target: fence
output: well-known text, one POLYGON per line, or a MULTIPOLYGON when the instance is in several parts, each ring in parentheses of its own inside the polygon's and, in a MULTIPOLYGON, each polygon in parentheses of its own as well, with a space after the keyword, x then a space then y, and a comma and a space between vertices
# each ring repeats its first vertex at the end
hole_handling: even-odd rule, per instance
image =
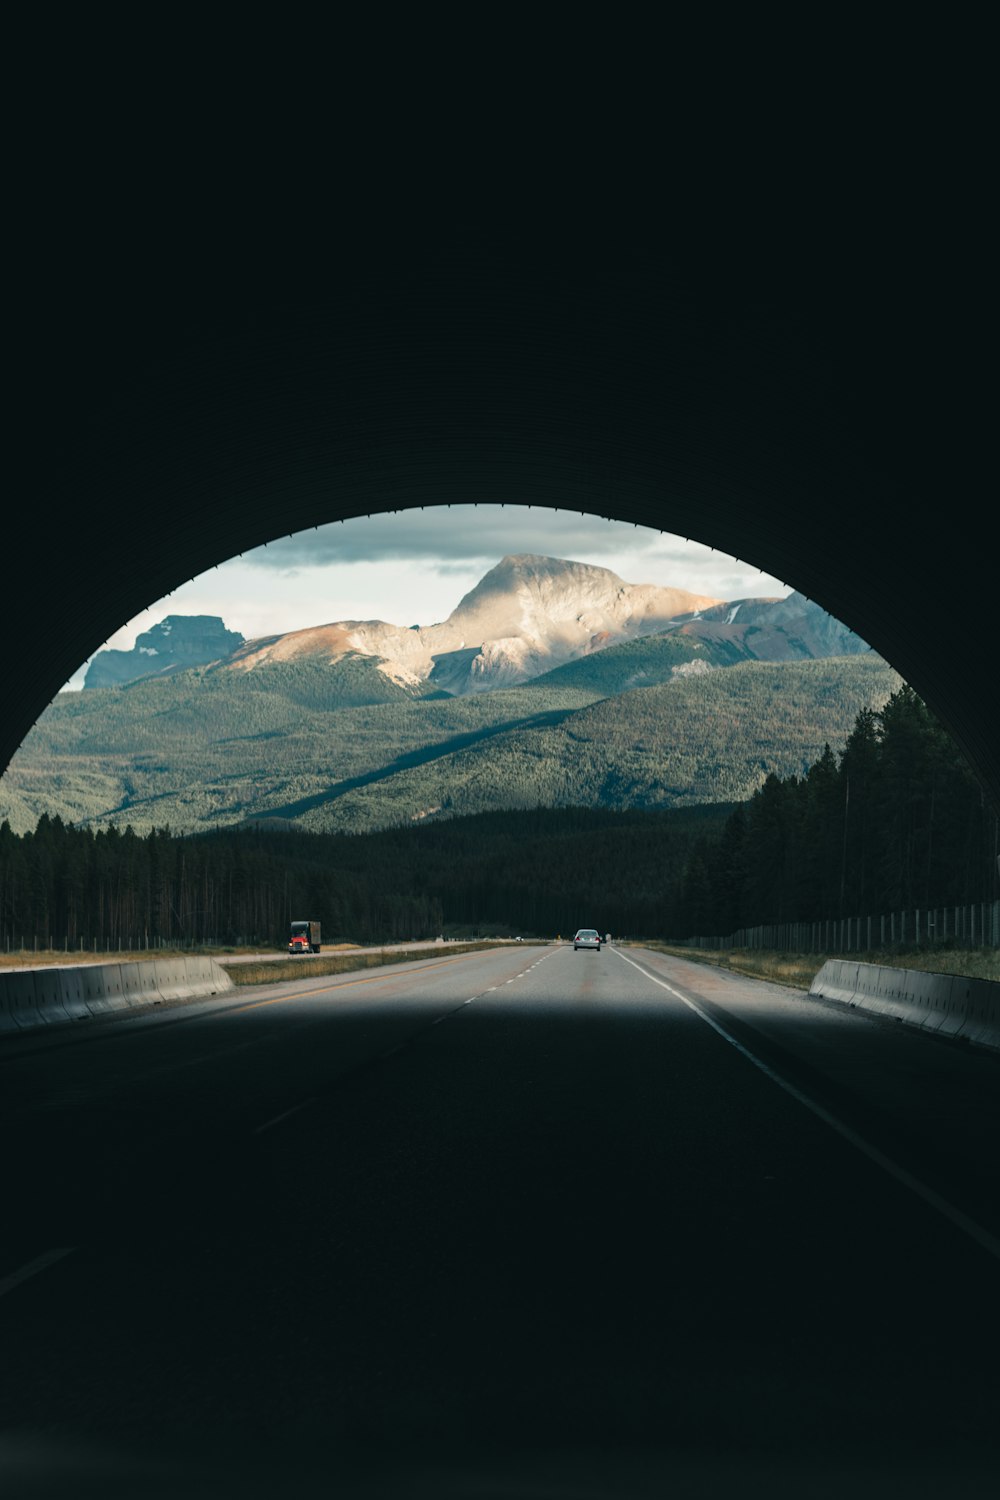
POLYGON ((764 925, 741 929, 727 937, 691 937, 678 945, 709 950, 754 949, 820 954, 873 952, 882 950, 939 946, 1000 948, 1000 900, 992 902, 906 911, 877 916, 848 917, 818 921, 764 925))
POLYGON ((19 934, 4 930, 0 944, 0 951, 8 953, 59 952, 69 955, 150 952, 165 950, 201 951, 206 948, 227 946, 240 947, 253 946, 274 947, 274 941, 254 934, 225 939, 210 937, 199 939, 167 938, 146 933, 129 933, 113 938, 96 939, 82 936, 72 940, 67 936, 58 938, 51 934, 19 934))

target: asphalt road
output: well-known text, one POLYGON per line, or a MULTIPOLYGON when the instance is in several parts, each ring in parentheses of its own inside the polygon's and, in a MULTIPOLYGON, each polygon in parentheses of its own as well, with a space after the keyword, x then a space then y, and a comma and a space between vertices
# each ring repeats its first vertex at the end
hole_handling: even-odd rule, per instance
POLYGON ((769 986, 641 950, 516 947, 237 992, 235 996, 0 1041, 5 1210, 0 1245, 0 1494, 22 1496, 533 1496, 618 1500, 656 1495, 987 1495, 1000 1482, 1000 1058, 769 986))

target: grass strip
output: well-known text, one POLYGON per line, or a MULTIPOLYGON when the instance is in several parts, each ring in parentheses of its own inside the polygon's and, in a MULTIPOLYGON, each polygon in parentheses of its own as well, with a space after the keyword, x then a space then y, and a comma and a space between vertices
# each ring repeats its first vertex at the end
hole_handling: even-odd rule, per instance
POLYGON ((1000 952, 994 948, 922 950, 884 952, 807 954, 750 949, 712 950, 687 948, 649 941, 644 946, 673 956, 720 967, 751 977, 800 989, 808 990, 827 959, 840 958, 863 963, 1000 981, 1000 952))
POLYGON ((321 955, 307 959, 299 957, 281 961, 256 964, 226 964, 224 959, 217 960, 229 975, 235 986, 257 985, 285 982, 303 977, 310 978, 334 975, 393 964, 425 961, 504 946, 487 941, 462 944, 454 943, 417 951, 362 950, 325 957, 321 955))

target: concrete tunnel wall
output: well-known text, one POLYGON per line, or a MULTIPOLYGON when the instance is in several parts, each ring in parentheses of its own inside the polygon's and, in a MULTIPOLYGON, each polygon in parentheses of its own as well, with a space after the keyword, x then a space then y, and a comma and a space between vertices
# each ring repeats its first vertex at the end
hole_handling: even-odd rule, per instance
POLYGON ((296 280, 282 301, 279 278, 233 264, 151 280, 92 266, 94 282, 55 286, 31 308, 21 343, 19 502, 7 535, 4 600, 7 627, 0 637, 0 770, 65 680, 126 621, 209 567, 277 536, 365 513, 471 501, 552 507, 567 512, 567 555, 572 555, 572 513, 588 512, 694 538, 758 566, 814 599, 880 651, 940 717, 1000 812, 1000 752, 994 683, 997 527, 960 439, 962 388, 955 374, 961 323, 935 320, 919 263, 888 266, 875 250, 834 274, 819 248, 798 268, 763 260, 633 255, 610 265, 576 256, 517 260, 451 245, 401 268, 377 256, 333 259, 323 282, 296 280))

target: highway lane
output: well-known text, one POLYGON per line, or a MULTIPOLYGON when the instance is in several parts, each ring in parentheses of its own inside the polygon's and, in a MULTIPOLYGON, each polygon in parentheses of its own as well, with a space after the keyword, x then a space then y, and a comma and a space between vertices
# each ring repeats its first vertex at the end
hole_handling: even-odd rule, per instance
POLYGON ((997 1059, 697 965, 638 949, 576 954, 565 948, 508 949, 287 984, 0 1048, 6 1213, 0 1274, 3 1422, 0 1477, 43 1476, 52 1493, 79 1494, 82 1474, 98 1474, 102 1493, 190 1493, 197 1482, 275 1493, 433 1494, 506 1493, 612 1496, 666 1493, 856 1493, 988 1493, 1000 1473, 995 1161, 1000 1129, 997 1059))

